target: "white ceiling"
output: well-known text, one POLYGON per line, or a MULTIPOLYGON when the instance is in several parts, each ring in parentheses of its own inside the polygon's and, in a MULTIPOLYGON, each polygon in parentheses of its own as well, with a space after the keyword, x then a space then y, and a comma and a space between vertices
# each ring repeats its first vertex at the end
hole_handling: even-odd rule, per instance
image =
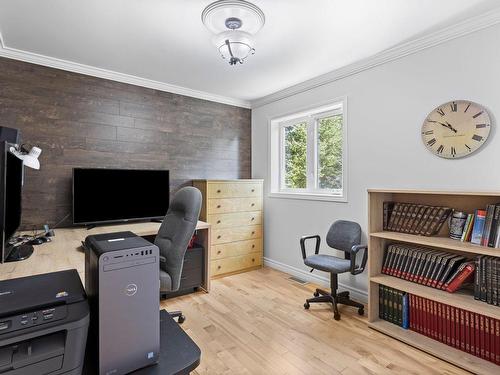
POLYGON ((211 35, 201 23, 201 12, 211 0, 0 0, 0 32, 6 47, 105 69, 226 97, 247 101, 256 99, 360 60, 411 38, 484 12, 498 5, 498 0, 309 0, 253 0, 266 14, 266 24, 256 36, 256 54, 248 58, 245 64, 232 67, 220 57, 211 42, 211 35))

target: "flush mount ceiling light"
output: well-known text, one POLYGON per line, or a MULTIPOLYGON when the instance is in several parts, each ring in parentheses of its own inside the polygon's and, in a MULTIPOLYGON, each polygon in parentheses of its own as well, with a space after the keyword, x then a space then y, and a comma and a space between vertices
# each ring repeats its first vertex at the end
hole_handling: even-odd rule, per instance
POLYGON ((202 21, 209 31, 215 34, 213 41, 223 58, 228 60, 230 65, 241 64, 247 57, 255 52, 253 35, 259 31, 264 26, 265 20, 265 16, 261 9, 253 4, 243 0, 219 0, 207 6, 202 13, 202 21))

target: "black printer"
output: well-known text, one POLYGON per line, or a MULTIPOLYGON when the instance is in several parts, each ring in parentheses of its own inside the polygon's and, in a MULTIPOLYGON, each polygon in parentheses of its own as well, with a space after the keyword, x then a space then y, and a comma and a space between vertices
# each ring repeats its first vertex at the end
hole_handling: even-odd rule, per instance
POLYGON ((69 270, 7 280, 0 282, 0 375, 40 375, 49 374, 53 375, 64 374, 78 375, 82 372, 89 321, 89 308, 84 290, 77 270, 69 270))

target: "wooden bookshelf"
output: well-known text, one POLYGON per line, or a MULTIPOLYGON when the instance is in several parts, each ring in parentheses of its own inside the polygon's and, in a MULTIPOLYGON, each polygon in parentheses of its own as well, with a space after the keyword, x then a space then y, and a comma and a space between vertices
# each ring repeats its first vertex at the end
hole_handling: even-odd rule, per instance
POLYGON ((473 213, 475 209, 484 208, 488 205, 500 202, 500 192, 462 192, 440 191, 396 190, 369 189, 368 197, 369 260, 368 264, 369 280, 369 295, 368 318, 370 327, 451 363, 473 373, 482 374, 500 373, 500 366, 444 344, 413 331, 406 330, 394 324, 379 319, 379 304, 378 297, 379 285, 385 285, 409 293, 494 318, 500 319, 500 307, 491 305, 474 299, 471 291, 459 291, 455 293, 450 293, 387 275, 381 274, 382 263, 385 249, 389 244, 398 243, 404 243, 437 248, 450 252, 464 255, 470 258, 480 255, 500 256, 500 249, 495 249, 454 240, 448 237, 448 225, 445 223, 437 236, 429 237, 387 231, 383 231, 383 205, 384 201, 400 202, 441 206, 446 206, 469 213, 473 213))

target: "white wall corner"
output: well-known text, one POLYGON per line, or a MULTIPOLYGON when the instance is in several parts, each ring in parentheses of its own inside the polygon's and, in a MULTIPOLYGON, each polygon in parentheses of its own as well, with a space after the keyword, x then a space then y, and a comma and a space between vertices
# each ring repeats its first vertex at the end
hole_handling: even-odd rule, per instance
POLYGON ((378 66, 438 45, 459 37, 473 33, 500 23, 500 6, 480 15, 467 19, 433 32, 419 36, 364 59, 311 79, 255 100, 251 101, 251 107, 254 109, 265 105, 315 88, 347 77, 378 66))
MULTIPOLYGON (((297 277, 307 281, 308 282, 314 283, 326 288, 329 288, 330 284, 329 278, 324 276, 317 273, 311 273, 300 269, 277 261, 266 257, 264 257, 264 265, 266 266, 297 277)), ((368 303, 368 295, 366 291, 352 287, 343 283, 339 282, 339 289, 349 291, 352 298, 357 301, 364 303, 368 303)))
POLYGON ((13 48, 6 46, 5 41, 0 32, 0 57, 12 59, 63 70, 119 82, 172 93, 224 104, 246 108, 250 108, 250 103, 249 101, 228 97, 175 85, 118 72, 83 64, 34 53, 13 48))

